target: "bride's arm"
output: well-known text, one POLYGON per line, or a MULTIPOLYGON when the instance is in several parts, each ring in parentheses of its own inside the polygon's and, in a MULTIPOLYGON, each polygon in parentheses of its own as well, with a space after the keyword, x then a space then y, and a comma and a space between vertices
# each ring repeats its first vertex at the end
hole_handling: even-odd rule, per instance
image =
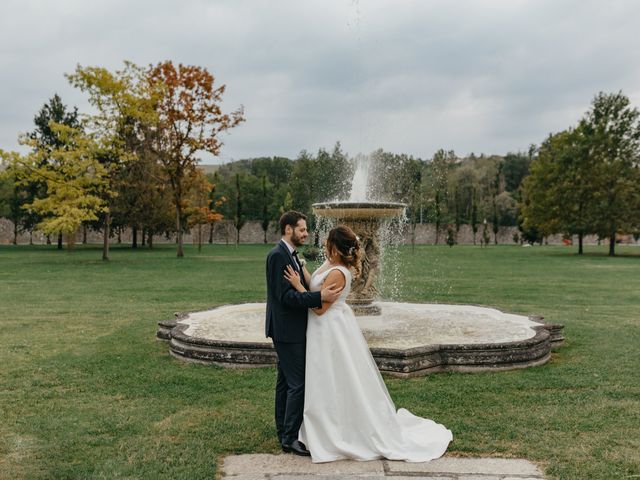
MULTIPOLYGON (((335 284, 336 288, 343 289, 346 283, 346 279, 344 273, 337 269, 333 269, 327 276, 324 281, 323 286, 328 285, 335 284)), ((322 301, 322 307, 312 309, 312 311, 318 315, 324 314, 329 308, 333 302, 322 301)))
MULTIPOLYGON (((310 307, 321 314, 328 309, 330 305, 338 299, 346 283, 342 274, 335 276, 331 271, 323 284, 322 289, 320 292, 320 299, 322 303, 322 307, 310 307), (337 281, 332 282, 326 280, 329 279, 336 279, 337 281)), ((303 293, 307 292, 306 288, 302 284, 300 278, 300 274, 289 265, 285 268, 284 277, 298 293, 303 293)))
POLYGON ((305 264, 302 265, 302 270, 304 275, 305 281, 307 285, 310 285, 311 281, 311 275, 309 271, 307 270, 306 265, 306 261, 305 264))

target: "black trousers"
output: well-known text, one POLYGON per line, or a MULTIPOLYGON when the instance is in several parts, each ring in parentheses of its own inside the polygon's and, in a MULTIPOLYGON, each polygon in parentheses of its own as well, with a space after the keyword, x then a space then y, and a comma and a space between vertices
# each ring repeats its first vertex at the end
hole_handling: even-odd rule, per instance
POLYGON ((303 418, 305 382, 306 343, 285 343, 273 341, 278 356, 277 371, 278 372, 275 399, 275 419, 278 436, 281 444, 289 445, 298 438, 299 431, 303 418))

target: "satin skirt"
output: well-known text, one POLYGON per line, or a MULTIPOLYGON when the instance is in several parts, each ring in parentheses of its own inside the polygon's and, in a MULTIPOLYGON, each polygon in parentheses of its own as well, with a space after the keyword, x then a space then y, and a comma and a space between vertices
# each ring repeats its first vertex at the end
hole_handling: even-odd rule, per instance
POLYGON ((452 432, 444 426, 429 419, 419 417, 404 409, 397 410, 390 396, 352 310, 345 302, 341 299, 320 316, 310 311, 308 320, 305 383, 304 415, 299 437, 310 451, 314 463, 351 459, 364 461, 377 459, 402 460, 409 462, 424 462, 438 458, 444 454, 453 437, 452 432))

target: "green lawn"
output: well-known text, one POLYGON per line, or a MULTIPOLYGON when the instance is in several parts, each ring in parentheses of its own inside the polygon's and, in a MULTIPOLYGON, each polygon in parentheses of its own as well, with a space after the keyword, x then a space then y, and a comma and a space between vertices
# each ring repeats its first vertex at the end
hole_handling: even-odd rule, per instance
MULTIPOLYGON (((150 251, 113 247, 111 262, 103 263, 99 247, 80 247, 71 253, 44 246, 0 246, 0 478, 183 479, 211 479, 223 454, 278 452, 272 419, 275 369, 234 370, 185 363, 170 356, 166 344, 155 339, 156 321, 171 318, 175 311, 198 310, 229 302, 264 300, 264 259, 268 246, 205 246, 201 254, 189 246, 184 259, 175 258, 175 246, 165 245, 150 251)), ((540 464, 550 478, 583 479, 619 479, 640 477, 640 248, 619 247, 620 257, 607 258, 605 248, 587 247, 584 258, 565 247, 470 247, 423 246, 402 248, 398 254, 404 287, 398 290, 385 281, 384 294, 412 301, 485 304, 515 312, 543 314, 550 322, 564 323, 567 342, 545 366, 522 370, 475 374, 449 373, 408 380, 385 379, 397 405, 446 424, 455 434, 449 455, 523 457, 540 464)))

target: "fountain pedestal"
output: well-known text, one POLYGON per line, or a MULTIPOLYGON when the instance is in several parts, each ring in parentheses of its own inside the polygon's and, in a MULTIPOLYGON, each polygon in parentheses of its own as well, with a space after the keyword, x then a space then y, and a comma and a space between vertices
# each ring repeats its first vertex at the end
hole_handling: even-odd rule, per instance
POLYGON ((363 250, 362 261, 362 268, 360 276, 352 281, 351 292, 347 299, 356 315, 381 315, 380 307, 372 303, 379 296, 375 283, 380 267, 380 241, 379 232, 381 225, 384 220, 401 216, 406 208, 406 204, 391 202, 329 202, 313 204, 313 211, 317 216, 331 219, 348 226, 354 231, 359 238, 363 250))

